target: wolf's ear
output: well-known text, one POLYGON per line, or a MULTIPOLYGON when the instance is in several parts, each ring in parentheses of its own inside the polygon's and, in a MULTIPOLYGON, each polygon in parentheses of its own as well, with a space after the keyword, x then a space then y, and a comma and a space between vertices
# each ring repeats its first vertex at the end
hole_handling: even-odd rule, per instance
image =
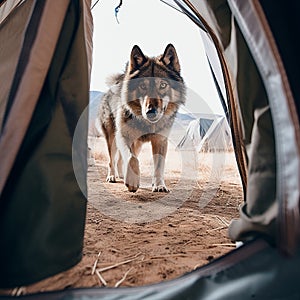
POLYGON ((167 67, 172 69, 179 73, 180 73, 180 66, 177 54, 175 49, 173 45, 172 44, 168 44, 165 50, 163 56, 162 54, 161 60, 167 67))
POLYGON ((147 60, 146 56, 143 53, 140 48, 136 45, 132 48, 130 59, 130 70, 135 70, 137 69, 144 64, 147 60))

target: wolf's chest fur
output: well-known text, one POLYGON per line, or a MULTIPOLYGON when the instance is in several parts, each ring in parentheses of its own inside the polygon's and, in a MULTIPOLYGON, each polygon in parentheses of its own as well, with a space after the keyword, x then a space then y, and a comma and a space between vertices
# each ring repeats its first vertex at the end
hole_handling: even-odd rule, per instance
POLYGON ((168 136, 176 116, 175 110, 172 115, 164 116, 157 122, 153 124, 144 119, 141 115, 135 115, 131 113, 126 109, 124 108, 119 121, 121 123, 117 124, 117 129, 121 130, 123 136, 131 137, 130 140, 137 139, 145 142, 150 141, 154 134, 159 134, 163 136, 168 136))

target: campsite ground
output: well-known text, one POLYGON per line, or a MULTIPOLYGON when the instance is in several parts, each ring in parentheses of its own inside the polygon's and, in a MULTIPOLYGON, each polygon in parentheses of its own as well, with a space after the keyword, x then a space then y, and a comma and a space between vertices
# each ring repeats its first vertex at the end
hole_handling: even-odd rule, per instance
POLYGON ((168 152, 166 167, 166 182, 171 192, 167 194, 151 192, 151 183, 150 172, 151 156, 150 147, 146 145, 140 157, 140 164, 142 168, 142 175, 141 188, 135 193, 129 193, 121 181, 114 184, 105 182, 106 174, 107 154, 104 138, 94 138, 89 140, 93 151, 88 173, 89 197, 87 213, 83 259, 79 264, 67 271, 27 287, 25 293, 63 289, 72 287, 117 286, 136 286, 150 284, 172 279, 191 271, 232 250, 236 246, 227 238, 227 229, 231 219, 238 216, 238 207, 242 200, 242 191, 233 152, 221 152, 201 153, 194 157, 192 153, 186 152, 182 153, 175 151, 174 146, 170 145, 168 152))

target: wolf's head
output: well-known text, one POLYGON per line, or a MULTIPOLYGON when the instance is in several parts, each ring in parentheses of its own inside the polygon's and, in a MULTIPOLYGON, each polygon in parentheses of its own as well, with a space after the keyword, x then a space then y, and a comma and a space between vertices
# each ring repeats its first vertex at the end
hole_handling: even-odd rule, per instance
POLYGON ((130 60, 127 65, 122 90, 124 102, 136 116, 141 115, 151 123, 155 123, 159 121, 164 114, 169 115, 176 113, 180 104, 184 104, 185 100, 185 88, 183 80, 180 74, 180 66, 177 54, 173 45, 169 44, 166 48, 163 54, 152 58, 145 56, 139 47, 135 45, 131 51, 130 60))

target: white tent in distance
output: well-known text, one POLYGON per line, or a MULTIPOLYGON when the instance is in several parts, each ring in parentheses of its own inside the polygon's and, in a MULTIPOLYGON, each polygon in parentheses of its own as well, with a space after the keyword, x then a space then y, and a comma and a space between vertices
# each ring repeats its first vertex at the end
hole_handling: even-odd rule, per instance
POLYGON ((197 119, 191 120, 186 130, 186 133, 178 144, 176 149, 181 151, 184 150, 188 151, 191 150, 195 150, 198 152, 203 151, 207 152, 232 151, 232 141, 230 128, 227 120, 225 116, 213 114, 199 114, 197 119))

